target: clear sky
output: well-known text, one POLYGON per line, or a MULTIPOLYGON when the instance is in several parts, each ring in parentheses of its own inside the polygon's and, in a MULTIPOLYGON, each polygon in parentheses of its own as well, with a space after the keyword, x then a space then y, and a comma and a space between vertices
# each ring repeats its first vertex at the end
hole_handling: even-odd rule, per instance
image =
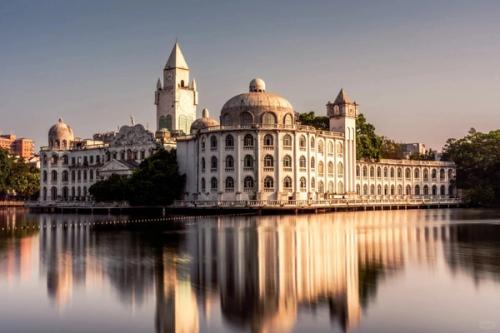
POLYGON ((249 82, 254 76, 266 80, 268 90, 285 96, 299 112, 314 111, 324 115, 326 101, 334 99, 341 86, 360 104, 360 109, 377 128, 377 132, 402 142, 422 142, 439 149, 448 137, 462 137, 470 127, 485 131, 500 127, 500 1, 423 0, 365 1, 276 1, 201 0, 165 1, 88 0, 32 1, 0 1, 0 132, 35 138, 37 146, 46 144, 48 128, 61 117, 72 126, 78 137, 90 137, 94 132, 111 130, 129 122, 129 116, 155 130, 154 88, 177 37, 200 91, 198 114, 206 106, 216 118, 224 102, 235 94, 247 91, 249 82))

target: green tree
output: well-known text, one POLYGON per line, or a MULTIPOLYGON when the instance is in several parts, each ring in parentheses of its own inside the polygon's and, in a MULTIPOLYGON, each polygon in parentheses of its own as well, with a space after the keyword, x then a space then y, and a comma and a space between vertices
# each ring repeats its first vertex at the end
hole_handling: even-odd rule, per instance
POLYGON ((443 149, 442 159, 454 161, 457 168, 456 184, 458 188, 463 190, 464 197, 470 204, 485 206, 500 206, 500 130, 495 130, 488 133, 481 133, 472 128, 466 136, 460 139, 448 139, 443 149))
POLYGON ((33 165, 25 162, 24 160, 15 158, 9 154, 6 150, 0 149, 0 197, 4 198, 7 196, 23 199, 32 198, 36 198, 39 191, 39 170, 33 165))
POLYGON ((299 120, 303 125, 310 126, 314 127, 320 130, 329 130, 329 118, 325 116, 316 116, 314 111, 311 111, 307 113, 300 113, 299 116, 299 120))
POLYGON ((95 201, 100 202, 127 201, 128 196, 129 186, 127 177, 115 174, 112 174, 108 179, 94 183, 89 189, 89 192, 93 197, 95 201))
POLYGON ((363 159, 374 160, 378 160, 383 157, 382 154, 382 147, 383 139, 375 133, 375 128, 373 124, 368 123, 366 119, 363 114, 359 114, 356 119, 356 157, 358 160, 363 159))

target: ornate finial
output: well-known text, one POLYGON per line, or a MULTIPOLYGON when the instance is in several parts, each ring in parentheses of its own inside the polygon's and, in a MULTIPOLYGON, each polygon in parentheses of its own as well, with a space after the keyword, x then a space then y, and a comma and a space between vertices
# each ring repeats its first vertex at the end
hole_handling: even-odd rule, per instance
POLYGON ((63 121, 62 117, 59 117, 58 122, 60 123, 64 122, 63 121))
POLYGON ((130 121, 132 126, 135 125, 135 120, 133 116, 130 116, 130 121))
POLYGON ((202 111, 202 118, 209 118, 209 112, 207 108, 204 108, 202 111))

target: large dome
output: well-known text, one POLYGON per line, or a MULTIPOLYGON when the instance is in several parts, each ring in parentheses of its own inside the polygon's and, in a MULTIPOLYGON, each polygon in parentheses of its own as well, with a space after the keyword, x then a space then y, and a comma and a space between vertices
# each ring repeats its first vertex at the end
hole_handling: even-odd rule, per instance
POLYGON ((63 122, 62 119, 59 119, 58 122, 49 129, 48 138, 49 147, 52 149, 69 149, 74 139, 73 131, 70 126, 63 122))
POLYGON ((200 118, 195 120, 192 124, 190 130, 190 132, 194 134, 196 131, 207 128, 216 126, 220 126, 218 121, 214 119, 209 117, 209 112, 206 108, 202 110, 202 117, 200 118))
POLYGON ((292 106, 288 100, 276 94, 266 92, 266 84, 262 79, 256 78, 251 81, 249 87, 249 92, 237 95, 227 101, 222 108, 221 113, 221 124, 225 126, 236 126, 240 125, 244 126, 255 125, 271 125, 275 126, 277 124, 291 126, 294 122, 294 111, 292 106))

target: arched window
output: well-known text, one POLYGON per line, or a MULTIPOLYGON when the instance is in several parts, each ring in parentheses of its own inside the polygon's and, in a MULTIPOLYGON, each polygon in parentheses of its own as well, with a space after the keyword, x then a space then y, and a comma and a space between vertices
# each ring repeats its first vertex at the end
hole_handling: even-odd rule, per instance
POLYGON ((310 147, 311 149, 315 149, 315 139, 316 138, 312 137, 310 139, 310 147))
POLYGON ((318 152, 322 154, 324 154, 324 147, 323 140, 318 140, 318 152))
POLYGON ((315 188, 315 178, 314 177, 310 179, 312 180, 310 181, 311 185, 310 185, 312 190, 313 189, 315 188))
POLYGON ((283 159, 283 167, 286 168, 291 168, 292 166, 292 160, 290 156, 289 155, 285 155, 283 159))
POLYGON ((292 126, 293 124, 293 118, 291 114, 286 114, 284 117, 284 125, 287 126, 292 126))
POLYGON ((273 137, 271 134, 266 134, 264 137, 264 146, 273 146, 274 142, 273 137))
POLYGON ((406 195, 409 195, 407 196, 411 195, 411 189, 412 189, 410 185, 407 185, 406 188, 406 195))
POLYGON ((201 162, 201 171, 204 172, 205 172, 206 165, 205 160, 205 159, 206 158, 202 157, 201 162))
POLYGON ((262 116, 262 124, 267 125, 272 125, 276 124, 276 117, 273 113, 269 112, 265 112, 262 116))
POLYGON ((231 177, 227 177, 225 180, 225 190, 229 192, 233 191, 234 189, 234 179, 231 177))
POLYGON ((402 195, 403 193, 403 189, 402 185, 398 185, 397 191, 398 189, 398 195, 402 195))
POLYGON ((64 155, 63 158, 63 165, 68 165, 69 159, 67 155, 64 155))
POLYGON ((377 177, 380 178, 382 177, 382 174, 381 167, 377 167, 377 177))
POLYGON ((318 192, 320 193, 324 193, 324 185, 323 181, 319 181, 318 184, 318 192))
POLYGON ((216 171, 217 169, 217 158, 214 156, 212 156, 211 161, 211 171, 216 171))
POLYGON ((48 176, 47 171, 45 171, 44 169, 42 178, 43 182, 47 182, 47 180, 48 176))
POLYGON ((184 80, 181 80, 180 86, 183 87, 184 87, 184 84, 185 86, 184 80))
POLYGON ((410 168, 406 168, 405 171, 405 177, 406 179, 410 179, 411 177, 411 170, 410 168))
POLYGON ((390 169, 390 177, 392 178, 396 177, 395 176, 394 168, 392 166, 390 169))
POLYGON ((226 169, 234 169, 234 160, 232 156, 231 155, 227 155, 229 156, 226 156, 226 169))
POLYGON ((388 177, 388 168, 386 167, 384 167, 383 172, 383 177, 386 178, 388 177))
POLYGON ((244 147, 253 147, 254 145, 254 140, 252 135, 250 134, 246 134, 244 137, 244 147))
POLYGON ((453 178, 453 169, 449 169, 448 172, 448 180, 454 179, 453 178))
POLYGON ((453 197, 454 195, 454 189, 452 185, 451 184, 448 188, 448 193, 449 197, 453 197))
POLYGON ((68 171, 66 170, 65 169, 62 173, 62 180, 63 182, 67 182, 69 177, 68 176, 68 171))
POLYGON ((368 186, 369 185, 365 184, 363 186, 363 195, 368 195, 368 186))
POLYGON ((388 185, 385 185, 384 188, 384 193, 383 194, 387 196, 388 194, 389 196, 389 190, 388 185))
POLYGON ((248 176, 244 178, 244 189, 247 190, 252 190, 254 187, 254 181, 252 177, 248 176))
POLYGON ((254 123, 253 119, 253 115, 251 113, 247 112, 242 112, 240 116, 240 122, 242 126, 248 126, 253 124, 254 123))
POLYGON ((292 179, 288 176, 284 178, 283 184, 285 189, 291 189, 292 187, 292 179))
POLYGON ((221 124, 225 126, 227 126, 231 124, 231 115, 226 113, 226 114, 221 115, 221 124))
POLYGON ((302 155, 299 159, 299 166, 301 169, 305 169, 307 167, 306 164, 306 158, 303 156, 302 155))
POLYGON ((343 176, 344 174, 344 167, 342 162, 338 162, 337 167, 337 172, 338 176, 343 176))
POLYGON ((397 176, 398 178, 402 178, 402 169, 401 168, 397 168, 397 176))
POLYGON ((56 170, 52 170, 51 174, 51 178, 52 182, 57 182, 57 178, 58 178, 57 172, 56 170))
POLYGON ((328 141, 328 154, 334 154, 334 146, 332 141, 328 141))
POLYGON ((272 177, 268 176, 264 179, 264 188, 267 189, 273 189, 274 187, 274 182, 272 177))
POLYGON ((217 139, 215 135, 212 135, 210 138, 210 144, 211 150, 213 150, 217 149, 217 139))
POLYGON ((205 150, 206 142, 204 135, 201 139, 201 150, 203 151, 205 150))
POLYGON ((69 193, 68 189, 65 185, 62 190, 62 194, 63 198, 64 201, 68 201, 69 193))
POLYGON ((234 148, 234 140, 233 136, 229 134, 225 138, 225 144, 226 148, 234 148))
POLYGON ((204 178, 202 178, 201 181, 201 191, 204 192, 205 192, 206 188, 206 182, 204 178))
POLYGON ((344 186, 342 181, 339 181, 338 184, 337 189, 337 193, 342 194, 340 193, 344 193, 344 186))
POLYGON ((366 166, 363 166, 362 171, 362 173, 363 177, 367 177, 368 174, 367 171, 368 170, 366 166))
POLYGON ((343 154, 343 146, 342 142, 338 141, 340 142, 337 142, 337 154, 343 154))
POLYGON ((306 181, 305 177, 301 177, 300 180, 300 190, 303 192, 307 191, 306 190, 306 181))
POLYGON ((318 164, 318 174, 321 176, 325 175, 324 174, 324 165, 322 161, 319 161, 318 164))
POLYGON ((315 169, 315 161, 314 157, 311 157, 310 163, 310 167, 311 169, 315 169))
MULTIPOLYGON (((328 176, 333 176, 334 172, 334 166, 333 162, 330 161, 328 164, 328 176)), ((359 167, 357 167, 357 171, 359 174, 359 167)))
POLYGON ((246 155, 244 158, 244 168, 253 168, 253 157, 250 155, 246 155))
POLYGON ((57 199, 57 194, 58 196, 57 190, 57 186, 56 188, 55 186, 51 188, 51 199, 52 201, 56 201, 57 199))
POLYGON ((272 156, 270 155, 266 155, 264 158, 264 167, 273 167, 274 165, 274 160, 272 156))
POLYGON ((213 177, 211 179, 211 189, 212 191, 216 191, 218 187, 218 185, 217 178, 213 177))
POLYGON ((437 177, 437 171, 436 169, 432 169, 431 174, 432 179, 436 179, 437 177))
POLYGON ((301 149, 305 149, 306 147, 306 137, 303 135, 301 135, 299 139, 299 146, 301 149))
POLYGON ((360 184, 357 184, 356 187, 356 194, 359 195, 361 194, 361 188, 360 184))
POLYGON ((423 194, 425 195, 429 195, 429 189, 428 185, 424 185, 423 190, 423 194))
POLYGON ((360 168, 357 164, 356 166, 356 176, 359 177, 360 175, 360 168))
POLYGON ((420 195, 420 187, 421 186, 417 185, 415 187, 415 192, 414 192, 416 196, 420 195))
POLYGON ((445 171, 444 169, 440 169, 440 179, 442 182, 445 178, 445 171))
POLYGON ((284 135, 283 140, 283 146, 286 148, 291 148, 292 146, 292 138, 289 134, 285 134, 287 135, 284 135))
POLYGON ((381 195, 382 193, 382 186, 379 184, 377 187, 377 195, 381 195))
POLYGON ((418 179, 419 177, 420 179, 420 170, 419 168, 415 168, 414 171, 414 178, 418 179))
POLYGON ((334 193, 334 185, 333 181, 329 181, 328 184, 328 192, 330 193, 334 193))
POLYGON ((427 181, 429 177, 428 169, 426 167, 423 171, 423 177, 424 181, 427 181))
POLYGON ((374 178, 375 176, 375 170, 373 166, 371 166, 370 169, 370 178, 374 178))
POLYGON ((437 187, 438 186, 434 185, 432 187, 432 194, 433 196, 437 195, 437 187))
POLYGON ((440 188, 440 194, 441 196, 445 196, 446 194, 446 189, 444 185, 441 185, 440 188))

